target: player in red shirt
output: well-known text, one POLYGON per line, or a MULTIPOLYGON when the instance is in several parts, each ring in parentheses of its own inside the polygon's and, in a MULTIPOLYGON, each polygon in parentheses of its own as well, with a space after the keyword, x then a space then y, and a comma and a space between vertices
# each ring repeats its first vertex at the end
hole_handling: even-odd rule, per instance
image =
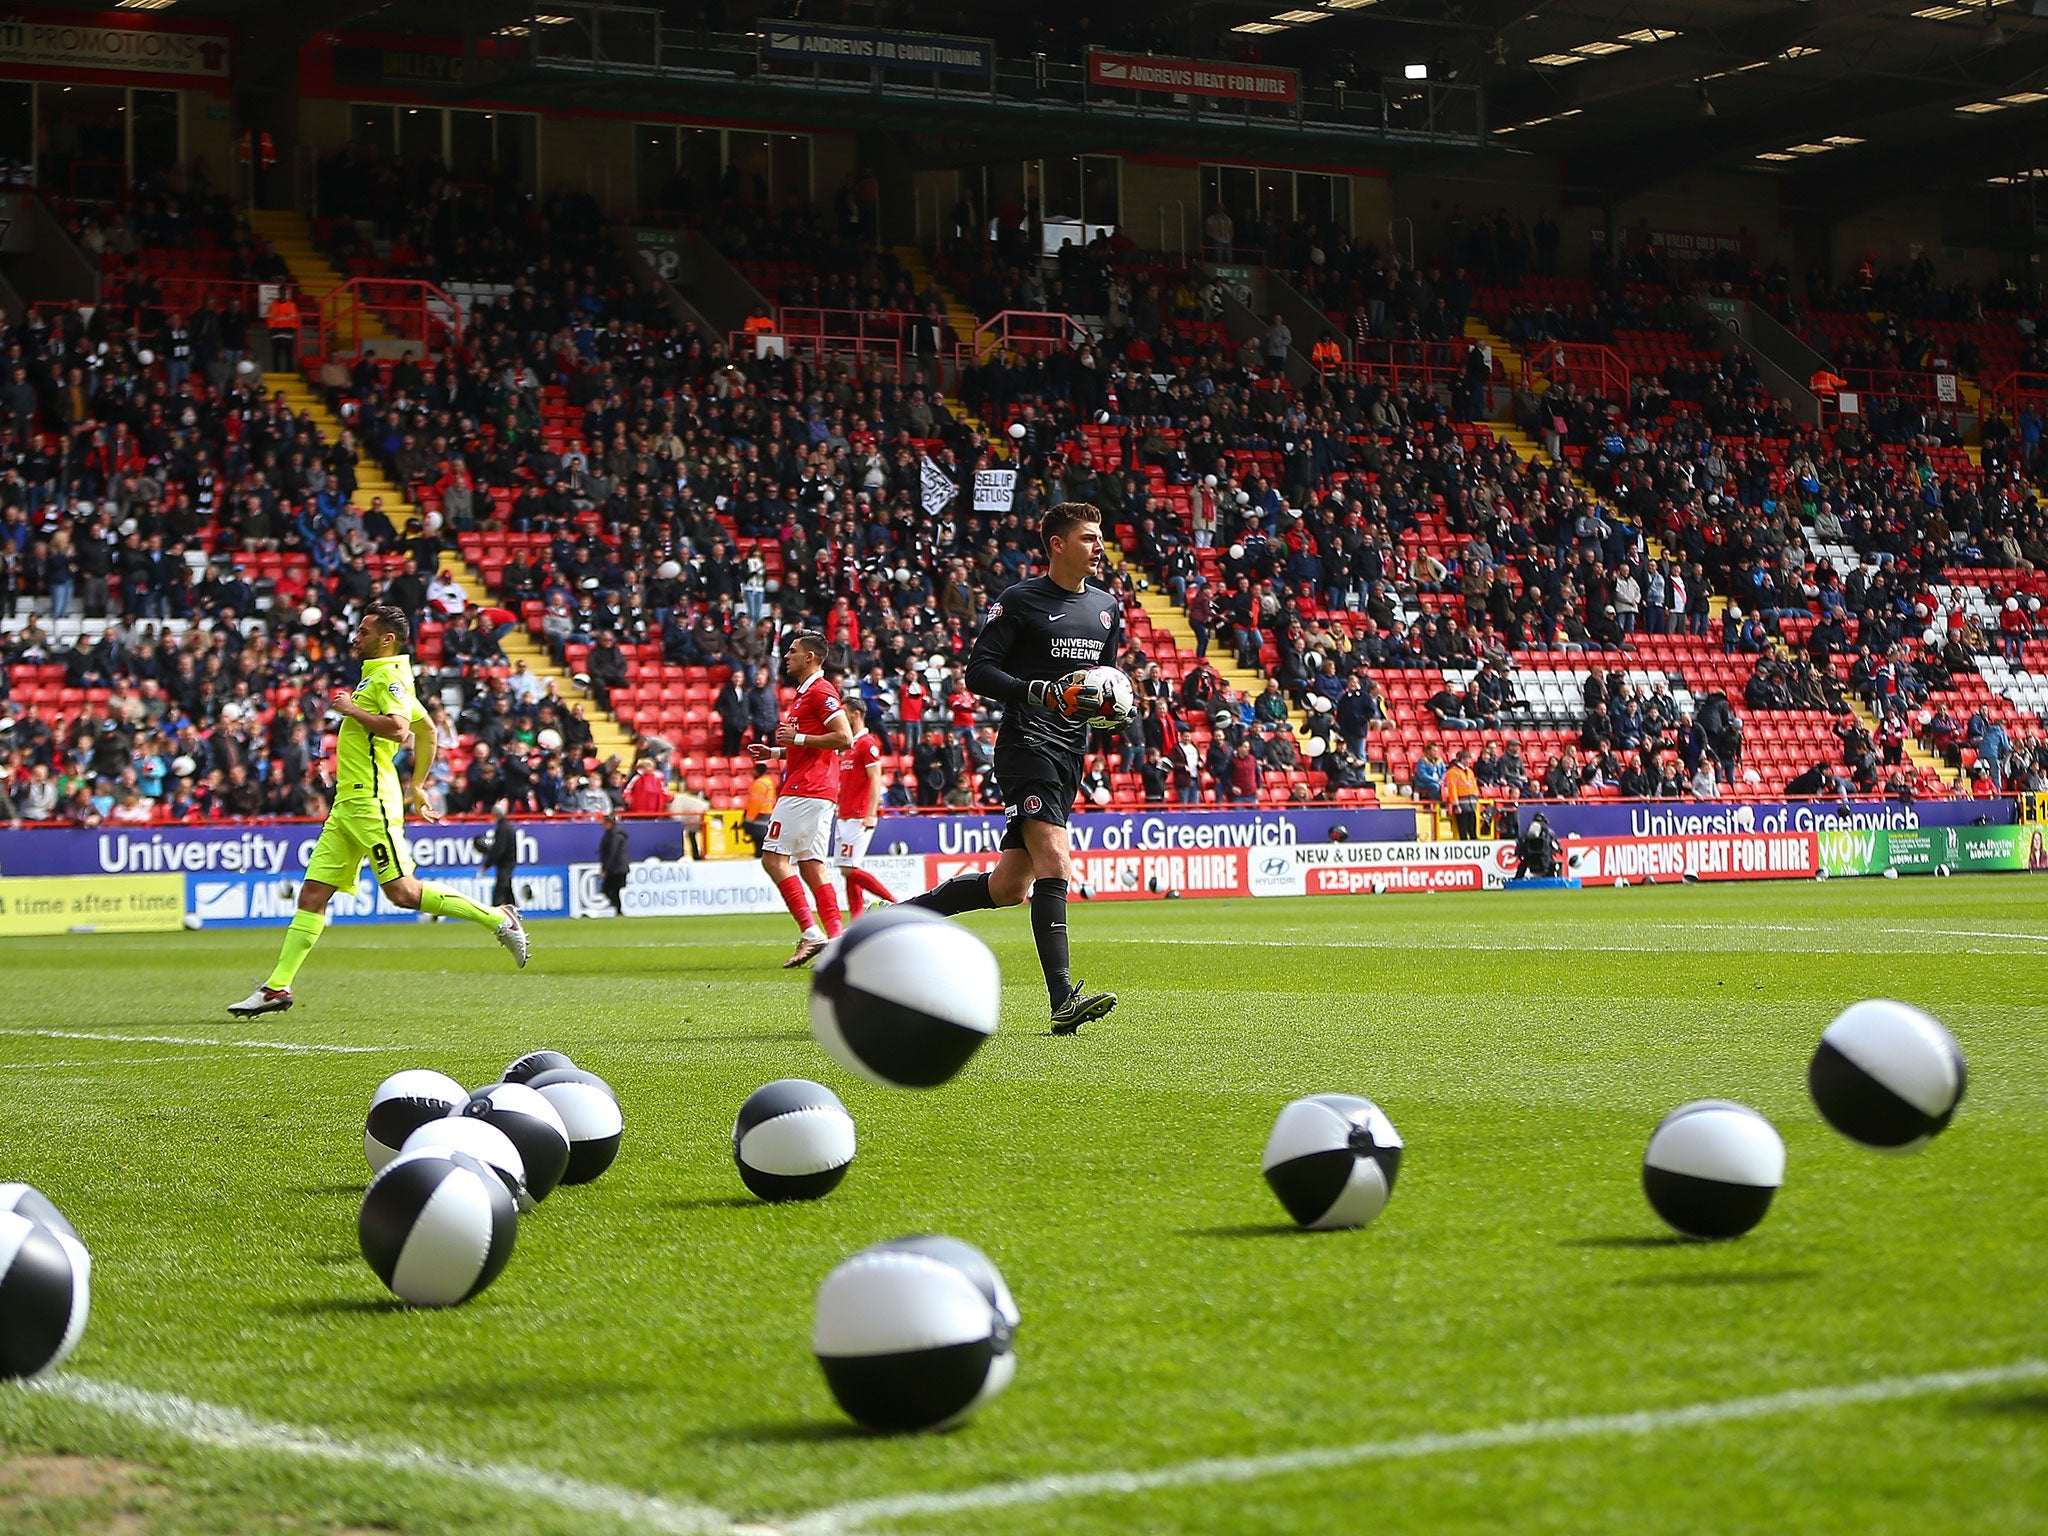
POLYGON ((749 744, 748 753, 757 761, 786 758, 786 767, 762 850, 762 866, 780 892, 801 933, 798 944, 783 968, 805 966, 842 929, 837 894, 827 871, 839 788, 838 753, 851 744, 853 735, 838 694, 822 671, 827 642, 821 633, 806 630, 792 638, 783 661, 784 677, 796 687, 795 703, 775 734, 775 745, 749 744))
POLYGON ((881 748, 875 736, 865 728, 863 702, 853 697, 842 704, 850 720, 853 738, 840 771, 838 817, 833 858, 845 881, 850 916, 860 917, 868 894, 890 904, 897 900, 885 885, 861 867, 877 821, 881 792, 881 748))

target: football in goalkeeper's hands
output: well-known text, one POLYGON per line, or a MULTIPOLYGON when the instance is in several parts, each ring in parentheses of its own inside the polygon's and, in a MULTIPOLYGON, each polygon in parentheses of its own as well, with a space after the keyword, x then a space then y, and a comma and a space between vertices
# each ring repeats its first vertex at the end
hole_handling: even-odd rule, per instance
POLYGON ((1085 701, 1083 712, 1072 717, 1094 729, 1121 731, 1135 716, 1138 710, 1135 690, 1127 677, 1115 667, 1098 666, 1073 672, 1061 681, 1061 689, 1070 697, 1078 697, 1085 701))

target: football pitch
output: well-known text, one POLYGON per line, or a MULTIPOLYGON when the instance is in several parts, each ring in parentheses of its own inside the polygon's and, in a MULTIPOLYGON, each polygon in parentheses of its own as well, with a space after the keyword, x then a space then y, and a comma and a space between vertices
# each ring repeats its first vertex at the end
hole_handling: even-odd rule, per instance
POLYGON ((1575 1533, 2018 1533, 2048 1529, 2048 880, 1994 877, 1481 895, 1075 905, 1076 973, 1124 1002, 1076 1038, 1054 1038, 1023 912, 971 917, 1004 965, 1004 1026, 951 1085, 921 1094, 873 1088, 833 1066, 807 1034, 807 978, 778 970, 793 933, 779 917, 537 924, 527 972, 468 926, 332 928, 301 973, 294 1012, 237 1024, 223 1013, 275 956, 276 931, 0 942, 0 1178, 36 1183, 68 1212, 95 1255, 92 1322, 71 1361, 36 1386, 0 1388, 0 1529, 12 1533, 806 1533, 1575 1533), (356 1250, 363 1106, 381 1077, 417 1065, 481 1085, 534 1047, 563 1049, 618 1089, 627 1125, 617 1165, 522 1217, 512 1264, 487 1293, 453 1311, 409 1311, 389 1298, 356 1250), (889 1438, 860 1433, 835 1408, 810 1350, 812 1296, 832 1265, 869 1242, 920 1230, 966 1238, 999 1264, 1022 1309, 1015 1383, 957 1433, 889 1438), (1951 1129, 1916 1157, 1886 1158, 1836 1137, 1806 1100, 1805 1061, 1836 1011, 1869 995, 1916 1002, 1952 1028, 1969 1060, 1970 1089, 1951 1129), (1666 1110, 1711 1095, 1759 1108, 1786 1138, 1787 1182, 1758 1230, 1724 1245, 1671 1239, 1644 1203, 1638 1175, 1646 1137, 1666 1110), (1282 1103, 1318 1091, 1371 1096, 1407 1141, 1392 1203, 1364 1231, 1297 1233, 1259 1176, 1260 1149, 1282 1103), (841 1188, 817 1204, 767 1207, 746 1196, 731 1163, 732 1116, 752 1088, 787 1075, 830 1084, 858 1121, 860 1154, 841 1188))

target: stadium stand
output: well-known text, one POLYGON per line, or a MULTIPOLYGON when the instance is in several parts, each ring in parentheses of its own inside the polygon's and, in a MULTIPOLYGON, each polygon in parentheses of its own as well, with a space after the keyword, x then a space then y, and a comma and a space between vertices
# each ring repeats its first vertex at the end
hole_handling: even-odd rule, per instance
MULTIPOLYGON (((574 194, 537 202, 509 182, 440 210, 359 164, 331 178, 318 220, 151 195, 73 221, 119 287, 119 303, 31 315, 16 327, 0 526, 7 777, 15 815, 89 821, 319 811, 322 689, 340 674, 349 606, 382 591, 416 614, 422 668, 446 690, 445 805, 460 813, 504 797, 544 812, 620 806, 638 764, 731 806, 752 777, 740 746, 772 726, 782 704, 765 674, 791 626, 818 623, 887 736, 892 795, 924 806, 986 802, 989 719, 958 688, 959 665, 989 599, 1030 567, 1035 514, 1062 499, 1097 502, 1115 530, 1132 672, 1147 708, 1124 739, 1099 742, 1083 798, 1122 808, 1169 801, 1434 798, 1443 763, 1467 756, 1487 796, 1779 796, 1791 788, 1940 795, 2044 774, 2041 522, 2025 507, 2033 438, 1994 423, 1983 456, 1898 418, 1797 429, 1741 358, 1710 350, 1655 271, 1558 277, 1541 240, 1508 224, 1425 266, 1302 221, 1261 242, 1347 341, 1345 362, 1296 378, 1201 270, 1105 233, 1040 269, 994 238, 893 251, 798 212, 776 219, 727 204, 693 223, 753 284, 790 355, 753 357, 675 317, 574 194), (294 370, 262 378, 248 286, 267 281, 305 297, 294 370), (925 464, 962 489, 986 466, 1020 471, 1014 511, 925 506, 925 464), (406 330, 407 304, 443 328, 406 330), (335 314, 353 305, 344 357, 335 314)), ((1914 332, 1996 365, 2020 355, 1929 317, 1914 332)))

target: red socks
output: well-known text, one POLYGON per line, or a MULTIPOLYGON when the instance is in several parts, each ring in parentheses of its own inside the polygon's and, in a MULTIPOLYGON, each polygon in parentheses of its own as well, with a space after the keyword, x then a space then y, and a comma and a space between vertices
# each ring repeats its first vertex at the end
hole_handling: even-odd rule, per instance
POLYGON ((816 920, 803 881, 794 873, 778 882, 778 889, 791 915, 801 930, 808 933, 816 926, 816 920))
POLYGON ((864 869, 846 869, 845 874, 851 912, 857 917, 862 913, 865 895, 871 895, 881 900, 894 903, 896 899, 886 886, 864 869))
POLYGON ((828 878, 814 889, 818 915, 828 939, 840 937, 843 926, 836 889, 828 878))

